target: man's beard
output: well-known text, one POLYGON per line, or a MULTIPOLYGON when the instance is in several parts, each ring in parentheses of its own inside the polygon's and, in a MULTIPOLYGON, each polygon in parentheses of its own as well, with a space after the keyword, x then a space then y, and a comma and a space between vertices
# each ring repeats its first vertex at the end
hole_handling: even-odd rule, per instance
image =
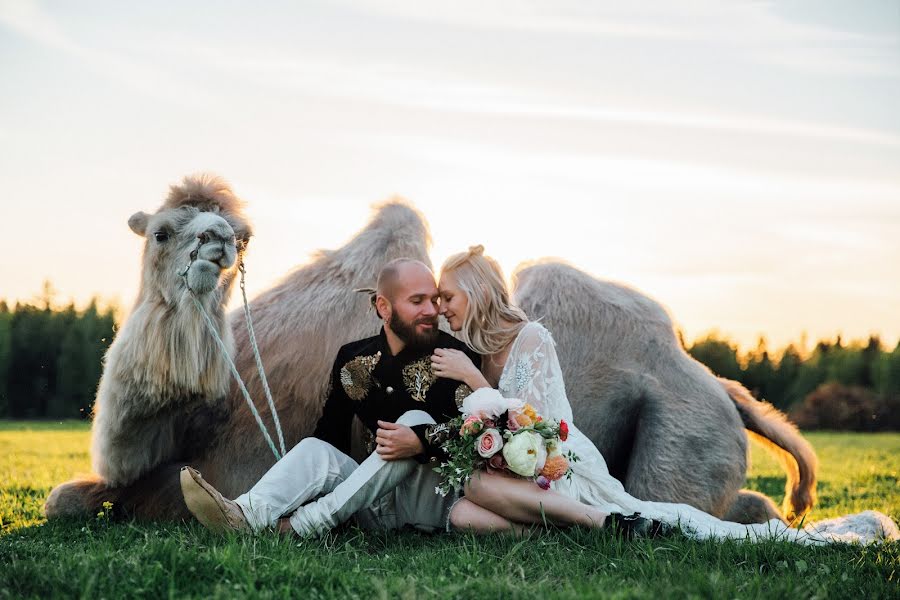
POLYGON ((432 348, 436 344, 439 334, 437 316, 430 318, 421 318, 411 322, 405 321, 395 314, 391 318, 388 324, 390 328, 405 345, 405 347, 414 350, 420 350, 432 348), (420 332, 416 329, 419 324, 427 324, 432 324, 432 329, 420 332))

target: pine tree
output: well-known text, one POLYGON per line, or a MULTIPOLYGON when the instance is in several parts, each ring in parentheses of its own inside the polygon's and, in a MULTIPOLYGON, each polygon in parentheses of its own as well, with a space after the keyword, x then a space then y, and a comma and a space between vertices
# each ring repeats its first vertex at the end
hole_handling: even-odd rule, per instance
POLYGON ((9 404, 8 377, 11 358, 11 351, 12 339, 11 332, 12 316, 5 301, 0 301, 0 417, 8 416, 9 404))
POLYGON ((688 349, 690 355, 710 368, 716 375, 730 379, 741 380, 742 373, 737 354, 737 348, 731 342, 716 338, 713 333, 695 343, 688 349))

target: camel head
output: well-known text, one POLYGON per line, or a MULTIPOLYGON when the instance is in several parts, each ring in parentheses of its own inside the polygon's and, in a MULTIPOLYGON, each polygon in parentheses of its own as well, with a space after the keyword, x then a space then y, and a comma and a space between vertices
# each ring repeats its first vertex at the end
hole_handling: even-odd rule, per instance
POLYGON ((192 290, 201 300, 215 293, 218 305, 227 302, 237 265, 238 254, 245 248, 252 234, 250 225, 243 213, 243 203, 232 191, 229 185, 217 176, 204 174, 185 177, 181 185, 171 186, 169 195, 161 207, 153 215, 138 211, 128 219, 129 228, 146 239, 143 257, 143 275, 141 285, 141 296, 144 300, 153 299, 161 300, 168 305, 175 305, 192 290))

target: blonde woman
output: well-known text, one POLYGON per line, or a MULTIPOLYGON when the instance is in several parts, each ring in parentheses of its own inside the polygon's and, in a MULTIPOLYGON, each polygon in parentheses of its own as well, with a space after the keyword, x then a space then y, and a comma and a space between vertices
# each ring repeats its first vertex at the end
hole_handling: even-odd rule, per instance
MULTIPOLYGON (((514 396, 529 402, 540 414, 572 422, 571 410, 565 396, 557 360, 550 333, 539 323, 529 321, 524 312, 512 303, 501 269, 495 260, 483 255, 483 246, 474 246, 468 251, 450 257, 443 265, 440 278, 441 312, 451 327, 472 350, 482 355, 482 368, 478 369, 462 351, 438 348, 432 358, 435 375, 462 381, 474 390, 487 387, 498 389, 506 397, 514 396)), ((579 502, 574 494, 561 491, 557 481, 552 490, 543 490, 530 481, 506 476, 500 472, 488 472, 477 476, 467 485, 464 498, 454 505, 450 515, 450 522, 455 528, 483 532, 518 529, 524 524, 551 522, 555 524, 603 527, 609 522, 626 533, 654 533, 660 529, 660 523, 636 516, 624 517, 604 508, 579 502)), ((596 448, 582 436, 598 456, 596 448)))
POLYGON ((610 475, 599 449, 575 426, 552 336, 540 323, 529 321, 524 312, 513 304, 498 262, 484 255, 482 245, 447 258, 442 268, 439 285, 441 311, 451 327, 469 347, 482 356, 480 369, 461 351, 437 349, 431 359, 435 375, 465 382, 472 390, 489 387, 506 397, 522 399, 547 418, 567 420, 570 432, 563 448, 574 452, 579 460, 572 465, 572 477, 554 481, 550 490, 543 490, 531 481, 506 476, 503 472, 482 472, 472 478, 466 486, 464 498, 452 507, 449 519, 453 527, 478 532, 521 529, 522 525, 545 522, 592 527, 614 526, 630 533, 652 535, 676 525, 693 538, 779 539, 814 544, 842 541, 864 542, 900 538, 897 526, 886 516, 872 511, 819 522, 801 529, 793 529, 776 519, 763 524, 745 525, 723 521, 686 504, 642 501, 628 494, 621 483, 610 475), (631 512, 644 516, 622 517, 631 512))

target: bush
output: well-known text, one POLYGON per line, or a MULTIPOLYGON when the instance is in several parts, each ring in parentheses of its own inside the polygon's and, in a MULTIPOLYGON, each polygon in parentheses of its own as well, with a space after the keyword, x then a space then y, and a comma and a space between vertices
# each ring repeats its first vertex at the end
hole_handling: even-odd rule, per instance
POLYGON ((821 385, 806 396, 802 403, 790 412, 790 418, 802 429, 821 429, 869 431, 900 430, 900 397, 877 394, 869 389, 857 386, 847 386, 834 382, 821 385))

